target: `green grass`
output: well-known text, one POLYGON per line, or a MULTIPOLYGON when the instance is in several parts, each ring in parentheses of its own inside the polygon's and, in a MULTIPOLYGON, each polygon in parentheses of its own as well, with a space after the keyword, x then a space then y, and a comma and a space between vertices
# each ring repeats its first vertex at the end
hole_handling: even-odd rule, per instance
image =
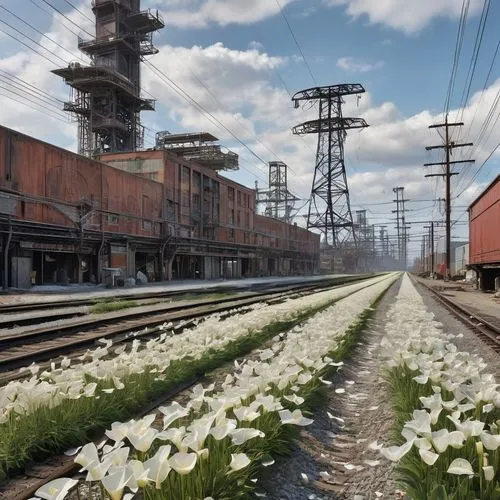
POLYGON ((104 299, 97 302, 89 308, 89 312, 92 314, 101 314, 109 312, 113 312, 130 308, 138 307, 139 305, 136 301, 132 300, 117 300, 113 299, 104 299))

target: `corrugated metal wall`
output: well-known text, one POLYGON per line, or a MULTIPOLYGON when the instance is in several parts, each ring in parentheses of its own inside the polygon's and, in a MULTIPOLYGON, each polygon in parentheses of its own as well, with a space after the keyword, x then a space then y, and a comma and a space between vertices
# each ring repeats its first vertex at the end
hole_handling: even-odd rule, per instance
POLYGON ((477 264, 500 263, 500 175, 496 179, 474 203, 470 206, 470 223, 469 227, 470 235, 470 264, 477 264))

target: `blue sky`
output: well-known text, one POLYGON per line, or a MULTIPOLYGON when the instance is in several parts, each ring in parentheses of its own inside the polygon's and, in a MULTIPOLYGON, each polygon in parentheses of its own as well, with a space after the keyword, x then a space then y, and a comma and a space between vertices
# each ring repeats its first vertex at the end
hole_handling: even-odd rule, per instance
MULTIPOLYGON (((346 101, 345 115, 362 116, 370 123, 370 129, 349 134, 346 161, 354 210, 366 207, 371 223, 390 222, 394 186, 405 186, 413 211, 407 218, 440 218, 440 203, 429 201, 444 195, 441 182, 425 180, 423 162, 441 160, 437 154, 425 153, 424 146, 441 142, 439 136, 426 128, 441 118, 451 70, 462 0, 279 0, 314 76, 314 82, 274 0, 143 0, 143 6, 161 10, 167 26, 154 39, 161 52, 149 60, 212 114, 264 161, 283 159, 291 168, 291 189, 302 198, 308 198, 314 167, 315 138, 297 139, 289 132, 293 125, 314 117, 314 111, 293 110, 288 93, 313 86, 351 82, 362 83, 367 91, 357 107, 355 100, 346 101)), ((8 71, 11 77, 0 78, 1 123, 70 149, 76 150, 76 126, 56 112, 55 101, 46 101, 51 117, 12 83, 12 74, 63 101, 69 98, 68 88, 49 70, 77 57, 75 33, 92 32, 90 0, 2 0, 1 4, 62 45, 66 52, 0 8, 0 19, 47 47, 48 53, 0 21, 0 28, 47 55, 48 61, 0 31, 0 71, 8 71), (50 6, 62 11, 67 19, 50 6)), ((157 113, 143 114, 150 146, 155 130, 207 130, 218 136, 225 145, 241 154, 241 171, 230 176, 252 187, 256 179, 264 187, 266 167, 225 130, 214 124, 170 89, 144 65, 143 86, 158 99, 157 113)), ((485 119, 500 89, 500 60, 495 62, 485 92, 481 94, 499 37, 496 22, 500 17, 500 2, 491 3, 468 101, 463 111, 464 129, 460 138, 476 142, 485 119)), ((459 109, 484 0, 471 0, 455 87, 450 107, 452 119, 459 109)), ((498 172, 498 155, 494 155, 472 182, 471 177, 478 167, 462 167, 471 174, 456 179, 456 193, 467 188, 454 203, 464 222, 463 209, 498 172)), ((497 144, 500 130, 500 123, 495 121, 500 109, 494 108, 493 119, 474 152, 479 166, 497 144)), ((467 236, 467 226, 457 224, 455 237, 467 236)), ((418 253, 420 236, 414 236, 411 253, 418 253)), ((415 226, 415 235, 421 235, 422 227, 415 226)))

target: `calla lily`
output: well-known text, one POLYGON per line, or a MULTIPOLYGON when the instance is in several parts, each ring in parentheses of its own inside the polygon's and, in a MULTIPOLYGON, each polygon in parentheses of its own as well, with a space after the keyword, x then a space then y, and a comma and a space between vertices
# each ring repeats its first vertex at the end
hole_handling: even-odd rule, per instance
POLYGON ((239 454, 231 454, 231 461, 230 465, 229 465, 232 471, 238 471, 248 466, 251 462, 251 461, 246 454, 242 453, 237 453, 239 454))
POLYGON ((419 450, 419 454, 421 458, 427 465, 432 466, 436 462, 439 457, 439 455, 429 450, 428 450, 421 448, 419 450))
POLYGON ((473 475, 474 473, 471 465, 469 461, 465 459, 461 458, 457 458, 452 462, 448 468, 447 472, 451 474, 460 475, 473 475))
POLYGON ((495 473, 494 468, 491 466, 486 466, 482 468, 485 478, 486 481, 491 481, 494 479, 495 473))
POLYGON ((301 397, 296 395, 297 394, 293 394, 292 396, 285 395, 284 398, 285 399, 297 405, 300 405, 305 402, 304 398, 301 397))
POLYGON ((92 442, 87 444, 82 448, 80 452, 74 460, 75 463, 79 464, 83 467, 87 467, 90 463, 94 462, 98 462, 99 460, 98 452, 95 444, 92 442))
POLYGON ((110 474, 104 477, 101 482, 104 487, 110 496, 112 500, 121 500, 125 486, 126 486, 131 476, 130 472, 127 468, 123 467, 110 474))
POLYGON ((210 430, 210 434, 218 441, 223 439, 230 434, 230 432, 236 429, 236 423, 233 419, 229 419, 223 424, 214 427, 210 430))
POLYGON ((386 458, 391 461, 396 462, 398 461, 410 451, 413 445, 413 441, 409 441, 401 446, 393 446, 386 448, 381 448, 380 453, 386 458))
POLYGON ((143 452, 147 452, 151 446, 154 440, 157 436, 159 434, 157 430, 152 428, 145 429, 147 430, 139 429, 138 431, 132 430, 128 432, 127 436, 129 440, 136 450, 143 452))
POLYGON ((168 428, 174 421, 185 416, 189 415, 189 411, 181 406, 178 402, 174 402, 167 407, 159 407, 159 411, 164 414, 163 425, 164 429, 168 428))
POLYGON ((161 484, 167 477, 171 469, 171 467, 168 460, 171 449, 171 445, 164 445, 159 448, 155 455, 144 463, 144 469, 148 470, 147 478, 155 484, 156 489, 161 489, 161 484))
POLYGON ((254 438, 259 437, 265 437, 265 434, 261 431, 257 429, 249 428, 237 428, 239 429, 231 430, 230 434, 232 438, 232 443, 235 445, 241 445, 247 441, 254 438))
POLYGON ((144 488, 149 484, 150 480, 148 477, 149 471, 148 469, 145 469, 144 465, 141 461, 137 460, 132 460, 127 463, 127 469, 130 474, 130 476, 126 486, 133 490, 137 488, 144 488))
POLYGON ((259 412, 255 411, 251 408, 242 406, 242 407, 237 408, 233 408, 233 412, 236 417, 239 421, 246 421, 251 422, 255 420, 261 416, 259 412))
POLYGON ((500 445, 500 435, 498 434, 491 434, 484 432, 482 432, 480 436, 482 442, 485 448, 490 451, 493 451, 497 450, 500 445))
POLYGON ((197 460, 197 453, 186 453, 178 452, 169 459, 169 464, 178 474, 184 475, 189 474, 194 468, 196 464, 197 460))
POLYGON ((300 409, 297 409, 292 412, 286 409, 279 412, 279 416, 283 424, 289 424, 301 426, 307 426, 313 423, 313 420, 308 418, 304 417, 300 409))
POLYGON ((35 495, 43 499, 48 500, 63 500, 66 496, 70 489, 77 485, 78 481, 70 478, 59 478, 54 480, 47 483, 36 491, 35 495))

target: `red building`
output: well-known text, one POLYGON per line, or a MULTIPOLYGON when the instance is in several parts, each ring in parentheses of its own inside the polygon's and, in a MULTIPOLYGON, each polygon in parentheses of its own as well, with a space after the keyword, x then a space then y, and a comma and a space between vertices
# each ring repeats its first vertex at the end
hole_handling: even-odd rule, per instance
POLYGON ((484 290, 493 290, 495 287, 495 278, 500 276, 500 174, 494 180, 473 203, 469 206, 469 229, 470 233, 469 238, 470 243, 469 254, 469 266, 477 272, 479 277, 480 287, 484 290))
POLYGON ((190 278, 203 279, 277 274, 281 275, 311 273, 316 269, 319 256, 319 236, 299 227, 257 215, 255 211, 255 191, 223 177, 207 166, 202 166, 166 150, 158 150, 104 155, 97 161, 86 158, 0 126, 0 246, 2 258, 0 269, 3 286, 28 287, 33 283, 76 282, 100 282, 105 268, 122 268, 124 276, 134 277, 140 270, 152 280, 190 278))

